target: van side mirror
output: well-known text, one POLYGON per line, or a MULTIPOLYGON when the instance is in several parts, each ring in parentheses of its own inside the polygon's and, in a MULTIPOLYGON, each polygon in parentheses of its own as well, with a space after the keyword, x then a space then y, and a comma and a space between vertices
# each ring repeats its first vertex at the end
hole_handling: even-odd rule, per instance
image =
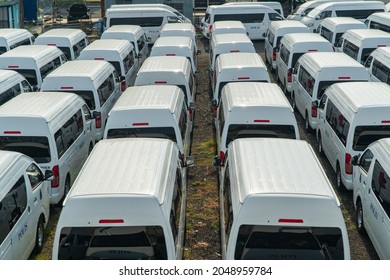
POLYGON ((97 119, 99 117, 99 113, 95 111, 93 111, 92 114, 93 119, 97 119))
POLYGON ((193 156, 189 156, 186 158, 185 165, 186 167, 190 167, 194 166, 195 162, 195 157, 193 156))
POLYGON ((201 50, 197 50, 196 54, 199 55, 201 55, 202 51, 201 53, 201 50))
POLYGON ((312 107, 314 107, 318 108, 319 106, 319 101, 317 100, 313 101, 312 102, 312 107))
POLYGON ((214 157, 213 160, 213 166, 217 167, 221 166, 221 160, 220 155, 219 157, 218 155, 214 157))
POLYGON ((205 53, 209 53, 210 51, 209 47, 205 47, 204 50, 205 48, 205 53))
POLYGON ((261 35, 264 37, 268 36, 267 35, 267 33, 265 32, 261 35))
POLYGON ((209 68, 208 71, 209 75, 211 75, 211 77, 214 73, 213 69, 211 68, 209 68))
POLYGON ((278 47, 276 47, 274 48, 275 52, 279 52, 280 48, 278 47))
POLYGON ((126 77, 124 76, 120 76, 120 81, 122 81, 120 82, 125 81, 126 77))
POLYGON ((214 107, 218 106, 218 101, 215 99, 214 98, 211 102, 212 107, 214 107))
POLYGON ((53 180, 54 178, 54 174, 52 170, 46 170, 44 176, 44 180, 49 181, 53 180))
POLYGON ((196 103, 194 102, 190 102, 189 107, 189 109, 193 109, 192 110, 196 109, 196 103))
POLYGON ((360 154, 358 155, 353 156, 351 160, 351 164, 354 166, 357 166, 359 164, 359 160, 360 154))
POLYGON ((37 85, 33 85, 35 86, 32 86, 32 91, 35 92, 39 91, 39 89, 37 85))
POLYGON ((147 38, 146 40, 148 43, 152 41, 152 38, 148 37, 147 38))
POLYGON ((195 71, 194 76, 196 78, 198 78, 200 74, 199 75, 199 71, 195 71))

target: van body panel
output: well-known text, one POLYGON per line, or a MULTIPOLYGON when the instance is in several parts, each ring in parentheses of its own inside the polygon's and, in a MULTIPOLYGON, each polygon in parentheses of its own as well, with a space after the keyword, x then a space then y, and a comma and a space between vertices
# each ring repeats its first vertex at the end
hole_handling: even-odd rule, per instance
POLYGON ((22 93, 32 91, 32 87, 25 78, 24 76, 15 71, 11 70, 0 70, 0 105, 1 105, 18 95, 22 93))
POLYGON ((33 45, 35 39, 34 35, 29 32, 28 30, 20 28, 1 28, 0 31, 0 54, 2 54, 21 45, 33 45))
POLYGON ((247 36, 247 32, 244 24, 240 21, 228 20, 224 20, 226 21, 216 21, 213 26, 211 33, 211 37, 220 34, 226 34, 235 33, 246 34, 247 36))
POLYGON ((377 12, 379 13, 374 13, 372 14, 368 17, 367 18, 365 22, 366 26, 371 29, 377 29, 390 33, 390 16, 388 12, 377 12))
MULTIPOLYGON (((100 141, 92 152, 65 201, 57 227, 53 249, 53 259, 59 259, 68 250, 66 246, 63 246, 61 233, 68 228, 80 229, 100 228, 108 226, 112 228, 121 227, 160 227, 163 231, 164 240, 155 242, 165 244, 166 255, 164 259, 181 259, 184 241, 186 180, 185 173, 178 164, 178 156, 179 152, 174 142, 164 139, 110 139, 100 141), (174 238, 170 222, 174 198, 178 191, 182 193, 181 207, 177 212, 180 216, 177 231, 177 237, 174 238), (102 204, 113 206, 106 209, 101 208, 102 204), (180 183, 180 189, 177 189, 176 183, 180 183)), ((67 259, 85 259, 89 257, 83 253, 76 250, 68 254, 67 259)), ((89 232, 86 236, 88 242, 84 244, 86 251, 92 246, 90 241, 94 234, 89 232)), ((150 259, 161 259, 152 255, 150 259)), ((73 245, 69 244, 71 250, 73 245)))
POLYGON ((367 59, 364 65, 368 70, 370 75, 370 80, 373 82, 382 82, 386 83, 390 85, 390 47, 379 47, 373 51, 367 59))
POLYGON ((298 140, 263 138, 265 139, 237 139, 229 146, 228 157, 228 167, 224 170, 228 179, 229 185, 223 184, 220 190, 222 249, 222 259, 323 259, 350 259, 350 252, 348 236, 339 201, 313 150, 307 142, 298 140), (243 239, 240 247, 237 242, 246 236, 239 237, 240 229, 245 225, 253 226, 252 231, 258 231, 278 239, 277 229, 283 227, 288 232, 293 228, 311 233, 310 238, 316 236, 315 240, 320 243, 321 235, 327 232, 337 233, 337 238, 330 247, 329 256, 322 251, 318 243, 316 251, 320 255, 301 255, 298 246, 293 252, 280 255, 278 250, 274 250, 273 254, 269 254, 265 243, 258 243, 260 247, 250 247, 248 242, 243 239), (229 206, 226 199, 228 195, 231 200, 231 223, 226 224, 228 218, 222 209, 229 206), (243 255, 252 249, 257 249, 251 257, 243 255), (237 254, 237 250, 241 250, 242 254, 237 254), (229 237, 224 233, 230 231, 229 237))

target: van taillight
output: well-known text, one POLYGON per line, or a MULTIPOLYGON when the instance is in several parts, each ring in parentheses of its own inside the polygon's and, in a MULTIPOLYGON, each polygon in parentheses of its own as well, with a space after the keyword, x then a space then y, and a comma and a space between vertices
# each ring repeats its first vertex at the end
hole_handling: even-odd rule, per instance
POLYGON ((353 172, 353 168, 351 162, 352 156, 348 153, 346 153, 345 156, 345 173, 351 175, 353 172))
POLYGON ((96 119, 95 120, 95 127, 97 128, 101 128, 102 124, 101 112, 98 112, 98 115, 96 119))
POLYGON ((292 73, 290 68, 287 73, 287 82, 292 83, 292 73))
POLYGON ((276 61, 277 55, 277 54, 276 50, 273 50, 273 61, 276 61))
POLYGON ((317 107, 316 106, 312 106, 311 109, 311 116, 313 117, 317 117, 317 107))
POLYGON ((51 182, 51 186, 52 188, 56 188, 59 187, 60 180, 59 171, 59 167, 58 165, 54 165, 52 169, 54 179, 53 177, 53 180, 51 182))
POLYGON ((222 166, 224 163, 225 157, 225 153, 221 151, 220 152, 220 161, 222 166))
POLYGON ((193 121, 193 109, 190 108, 188 109, 189 113, 189 117, 190 121, 193 121))
POLYGON ((122 92, 126 90, 126 81, 121 81, 121 90, 122 92))
POLYGON ((214 108, 214 116, 217 117, 218 111, 218 105, 215 105, 214 108))
POLYGON ((212 24, 210 24, 209 28, 209 32, 212 32, 212 24))

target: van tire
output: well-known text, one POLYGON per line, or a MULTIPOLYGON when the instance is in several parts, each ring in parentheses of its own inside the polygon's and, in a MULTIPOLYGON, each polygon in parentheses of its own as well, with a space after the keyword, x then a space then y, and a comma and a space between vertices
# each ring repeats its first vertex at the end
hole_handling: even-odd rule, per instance
POLYGON ((322 143, 321 133, 319 131, 318 138, 318 152, 320 156, 323 156, 324 154, 323 150, 322 143))
POLYGON ((285 79, 284 81, 283 88, 283 92, 287 95, 288 94, 287 87, 287 83, 285 79))
POLYGON ((89 146, 88 152, 88 156, 89 156, 93 149, 93 146, 92 141, 89 146))
POLYGON ((295 94, 293 91, 291 96, 292 104, 292 108, 295 113, 296 110, 296 105, 295 98, 295 94))
POLYGON ((305 120, 304 118, 305 124, 305 131, 310 132, 311 132, 311 128, 309 122, 309 118, 307 110, 305 114, 305 120))
POLYGON ((62 206, 63 202, 65 199, 70 190, 70 178, 69 173, 66 177, 66 179, 64 187, 64 193, 62 198, 59 203, 59 206, 62 206))
POLYGON ((363 210, 360 198, 358 198, 356 206, 356 221, 355 219, 357 230, 358 232, 363 235, 366 235, 366 231, 364 226, 363 215, 363 210))
POLYGON ((44 229, 44 219, 42 215, 39 218, 37 226, 36 233, 35 245, 34 250, 33 249, 34 254, 38 254, 42 251, 44 243, 45 238, 44 229))
POLYGON ((335 179, 336 179, 335 181, 337 189, 341 192, 344 192, 346 190, 344 185, 342 181, 341 174, 341 169, 339 164, 337 161, 336 166, 336 174, 335 179))

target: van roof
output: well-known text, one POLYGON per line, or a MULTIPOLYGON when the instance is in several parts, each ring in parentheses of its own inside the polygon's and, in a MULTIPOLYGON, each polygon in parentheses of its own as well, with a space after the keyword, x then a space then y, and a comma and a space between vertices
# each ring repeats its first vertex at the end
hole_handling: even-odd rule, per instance
POLYGON ((329 18, 325 18, 321 23, 321 25, 326 26, 330 26, 346 24, 350 24, 357 25, 366 26, 363 22, 351 17, 327 17, 329 18))
POLYGON ((5 37, 3 38, 9 39, 22 34, 27 34, 33 37, 33 36, 28 30, 20 28, 0 28, 0 37, 5 37))
POLYGON ((367 107, 388 107, 390 111, 390 88, 387 84, 380 82, 350 82, 346 83, 336 83, 329 87, 328 95, 332 97, 332 102, 339 104, 348 111, 357 112, 360 108, 367 107))
POLYGON ((110 27, 103 32, 103 34, 106 32, 127 32, 135 34, 138 32, 142 32, 144 30, 138 25, 115 25, 110 27))
POLYGON ((195 30, 194 26, 190 23, 166 23, 162 28, 160 33, 164 32, 162 31, 175 30, 187 30, 193 32, 195 32, 195 30))
POLYGON ((14 82, 16 82, 15 78, 16 79, 20 79, 20 78, 24 79, 24 77, 19 73, 13 70, 6 70, 0 69, 0 83, 4 82, 4 81, 9 79, 13 79, 14 82))
POLYGON ((220 28, 241 28, 245 29, 245 28, 244 24, 240 21, 234 20, 223 20, 221 21, 216 21, 213 26, 213 30, 220 28))
MULTIPOLYGON (((177 48, 188 48, 192 50, 193 43, 191 38, 190 37, 180 36, 172 36, 168 37, 159 37, 155 42, 151 50, 151 54, 152 53, 154 48, 155 49, 162 47, 177 48)), ((169 53, 170 50, 168 48, 167 52, 169 53)))
POLYGON ((18 95, 1 106, 0 107, 0 117, 16 116, 21 117, 42 117, 48 122, 54 119, 62 111, 67 109, 72 104, 77 103, 81 105, 85 103, 83 99, 76 94, 64 92, 59 93, 57 92, 29 92, 18 95))
MULTIPOLYGON (((356 39, 361 41, 367 38, 383 39, 387 39, 390 40, 390 34, 384 31, 377 29, 352 29, 345 32, 344 37, 348 39, 352 37, 355 37, 356 39)), ((390 45, 390 41, 386 43, 390 45)))
POLYGON ((246 34, 238 33, 233 33, 229 34, 218 34, 214 36, 212 40, 213 40, 215 45, 224 44, 244 43, 248 43, 253 45, 252 41, 250 39, 246 34))
POLYGON ((41 40, 45 40, 46 41, 52 39, 65 38, 69 38, 70 43, 76 43, 81 40, 79 39, 85 38, 87 37, 86 33, 80 29, 62 28, 54 28, 56 29, 51 29, 43 33, 37 37, 34 43, 35 44, 39 44, 41 40))
POLYGON ((98 52, 97 56, 99 56, 99 53, 115 51, 119 51, 117 52, 122 53, 124 52, 129 48, 133 49, 133 45, 127 40, 113 39, 99 39, 94 41, 83 49, 81 52, 80 57, 81 57, 83 53, 87 53, 89 51, 96 51, 98 52))
POLYGON ((68 61, 48 74, 46 78, 71 77, 90 77, 93 81, 98 76, 106 69, 115 69, 110 63, 106 61, 94 60, 76 60, 74 61, 68 61))
POLYGON ((115 111, 131 109, 169 109, 173 114, 179 101, 184 102, 184 94, 180 88, 176 86, 170 85, 147 85, 145 86, 138 86, 128 87, 122 94, 118 100, 115 104, 111 111, 115 111))
POLYGON ((156 56, 154 57, 148 57, 144 62, 138 72, 138 73, 145 72, 182 72, 187 74, 188 68, 191 68, 189 61, 186 57, 176 56, 156 56))
POLYGON ((388 12, 378 12, 374 13, 367 17, 368 20, 381 19, 385 20, 386 21, 390 21, 390 13, 388 12))
POLYGON ((375 149, 381 156, 384 161, 381 161, 380 163, 383 167, 383 165, 387 165, 389 168, 389 164, 387 159, 390 157, 390 138, 382 138, 370 144, 368 147, 369 148, 373 150, 375 149))
POLYGON ((111 7, 106 10, 106 14, 115 13, 122 14, 122 13, 126 14, 131 13, 168 13, 174 15, 175 15, 173 11, 167 9, 162 7, 152 7, 154 6, 149 7, 141 6, 133 7, 129 7, 129 5, 123 5, 123 7, 119 7, 120 5, 116 5, 117 7, 111 7))
POLYGON ((280 94, 281 90, 279 86, 273 83, 259 82, 230 82, 224 86, 223 91, 226 95, 227 103, 225 106, 230 112, 233 107, 242 107, 259 106, 260 103, 262 107, 263 106, 274 106, 281 107, 290 108, 292 112, 291 106, 284 94, 280 94))
POLYGON ((172 168, 176 169, 178 156, 179 152, 173 141, 165 139, 139 138, 124 138, 120 139, 100 140, 94 148, 75 181, 64 203, 76 197, 95 195, 108 195, 137 196, 141 197, 150 196, 156 197, 161 205, 164 201, 164 194, 166 190, 166 186, 172 178, 172 168))
POLYGON ((312 52, 303 54, 300 58, 301 66, 304 61, 309 62, 306 64, 318 72, 325 68, 353 67, 358 68, 365 69, 362 65, 352 58, 345 54, 340 52, 312 52))
POLYGON ((2 54, 0 58, 10 58, 12 59, 16 57, 25 58, 31 58, 37 61, 38 60, 44 58, 49 54, 51 53, 62 54, 62 50, 61 52, 57 47, 53 46, 41 45, 23 45, 17 47, 2 54))
POLYGON ((390 46, 386 46, 388 47, 379 47, 374 50, 371 54, 374 58, 382 62, 385 61, 386 61, 385 65, 390 65, 390 46), (378 56, 379 54, 379 58, 378 56))
POLYGON ((270 28, 272 29, 276 29, 276 30, 280 28, 288 27, 290 28, 299 27, 308 29, 306 25, 299 21, 295 20, 282 20, 280 21, 272 21, 270 24, 270 28))
POLYGON ((219 65, 219 69, 235 68, 250 67, 257 67, 266 68, 266 66, 260 55, 256 53, 249 53, 240 52, 236 53, 224 53, 218 56, 217 61, 219 65))
MULTIPOLYGON (((23 157, 27 157, 21 153, 17 152, 0 150, 0 183, 3 179, 8 180, 9 180, 9 178, 5 178, 3 177, 12 166, 14 162, 16 162, 19 158, 23 157)), ((5 193, 3 196, 3 191, 8 191, 1 188, 6 186, 4 185, 6 184, 0 184, 0 199, 4 198, 5 193)))
POLYGON ((337 6, 335 7, 342 6, 340 7, 347 6, 349 9, 352 5, 352 7, 361 6, 365 6, 369 8, 375 8, 383 5, 383 9, 384 7, 384 3, 381 1, 336 1, 332 1, 330 2, 326 2, 316 7, 316 10, 320 10, 328 9, 326 8, 333 6, 337 6))
POLYGON ((239 139, 232 142, 229 147, 229 153, 230 170, 234 170, 231 175, 231 178, 236 178, 236 183, 238 187, 239 200, 242 204, 248 195, 255 194, 268 194, 283 195, 288 194, 326 197, 338 200, 313 150, 308 142, 301 140, 266 138, 257 139, 253 138, 239 139))
POLYGON ((282 39, 287 41, 288 42, 292 45, 294 45, 298 43, 302 43, 304 44, 308 42, 308 41, 313 42, 324 42, 328 43, 330 42, 320 35, 316 33, 292 33, 284 35, 282 39))

